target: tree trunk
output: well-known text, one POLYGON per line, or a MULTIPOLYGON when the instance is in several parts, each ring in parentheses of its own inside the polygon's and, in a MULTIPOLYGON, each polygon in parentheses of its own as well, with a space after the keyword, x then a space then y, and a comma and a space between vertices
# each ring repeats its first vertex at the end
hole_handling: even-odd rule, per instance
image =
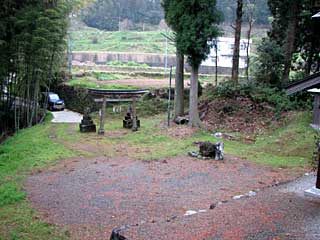
POLYGON ((218 39, 215 39, 215 86, 218 86, 218 39))
POLYGON ((291 1, 293 2, 289 4, 289 11, 288 9, 289 15, 288 26, 287 30, 286 39, 284 46, 285 53, 284 64, 284 70, 282 78, 282 83, 286 83, 289 81, 289 77, 291 66, 292 55, 295 47, 295 40, 298 21, 298 12, 299 10, 298 1, 291 1))
POLYGON ((176 67, 175 86, 174 106, 174 118, 176 118, 183 115, 184 113, 184 58, 183 54, 181 54, 177 52, 176 57, 176 67))
POLYGON ((191 76, 190 90, 189 111, 189 126, 194 127, 199 127, 201 126, 201 122, 199 117, 198 106, 198 76, 199 66, 195 67, 194 66, 192 67, 191 76))
POLYGON ((236 82, 237 84, 238 80, 239 72, 239 67, 240 49, 241 29, 242 25, 243 5, 243 0, 237 0, 236 22, 235 31, 235 39, 233 56, 232 73, 232 80, 236 82))
POLYGON ((253 17, 254 13, 254 8, 249 8, 248 6, 248 25, 247 40, 246 53, 247 57, 246 68, 246 72, 247 82, 249 82, 249 77, 250 59, 250 51, 249 53, 250 46, 251 34, 253 26, 254 21, 253 17))

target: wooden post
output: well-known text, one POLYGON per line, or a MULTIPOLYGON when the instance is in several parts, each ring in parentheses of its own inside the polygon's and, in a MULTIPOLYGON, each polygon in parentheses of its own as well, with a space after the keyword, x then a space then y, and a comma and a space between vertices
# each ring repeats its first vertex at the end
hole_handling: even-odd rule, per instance
POLYGON ((132 131, 136 131, 138 130, 137 123, 136 108, 136 98, 135 96, 131 99, 133 100, 132 103, 132 112, 133 122, 132 131))
MULTIPOLYGON (((318 168, 317 173, 316 188, 319 189, 320 189, 320 149, 319 149, 318 150, 318 168)), ((319 148, 319 145, 318 147, 319 148)))
POLYGON ((168 111, 167 122, 167 126, 170 127, 170 123, 171 107, 171 88, 172 82, 171 84, 172 80, 172 67, 171 65, 170 72, 169 82, 168 97, 168 108, 167 113, 168 111))
POLYGON ((104 130, 105 116, 106 102, 106 98, 104 95, 103 100, 103 102, 101 111, 100 122, 100 127, 98 133, 100 135, 104 135, 104 130))
POLYGON ((320 124, 320 97, 319 93, 315 93, 314 98, 313 116, 313 125, 318 126, 319 128, 320 124))

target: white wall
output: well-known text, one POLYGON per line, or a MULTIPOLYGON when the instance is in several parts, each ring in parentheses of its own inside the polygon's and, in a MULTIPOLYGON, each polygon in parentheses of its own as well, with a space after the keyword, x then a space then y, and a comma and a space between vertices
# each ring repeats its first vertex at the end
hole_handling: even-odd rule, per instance
MULTIPOLYGON (((234 47, 234 38, 230 38, 220 37, 222 38, 218 38, 218 50, 217 54, 218 58, 218 67, 223 67, 232 68, 233 49, 234 47)), ((244 68, 246 67, 247 45, 248 40, 246 39, 241 39, 240 42, 240 53, 239 68, 244 68)), ((209 56, 204 62, 203 60, 202 66, 210 66, 214 67, 215 65, 215 61, 216 51, 214 47, 213 47, 209 56)), ((249 51, 249 56, 250 54, 250 48, 252 41, 253 40, 250 40, 249 51)))

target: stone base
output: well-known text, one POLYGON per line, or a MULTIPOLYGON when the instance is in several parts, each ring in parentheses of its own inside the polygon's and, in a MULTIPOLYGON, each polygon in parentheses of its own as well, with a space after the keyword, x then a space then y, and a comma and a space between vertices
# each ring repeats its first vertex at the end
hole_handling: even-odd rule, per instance
POLYGON ((305 196, 313 197, 316 198, 320 199, 320 189, 315 188, 317 187, 313 187, 309 189, 304 191, 305 196))
MULTIPOLYGON (((123 120, 123 128, 132 129, 133 125, 133 123, 132 119, 128 120, 123 120)), ((138 118, 137 123, 137 128, 140 128, 140 121, 138 118)))
POLYGON ((105 131, 101 129, 99 129, 98 132, 99 135, 104 135, 105 131))
POLYGON ((80 129, 80 132, 85 133, 92 132, 96 132, 96 125, 92 124, 93 125, 87 125, 81 124, 79 125, 80 129))

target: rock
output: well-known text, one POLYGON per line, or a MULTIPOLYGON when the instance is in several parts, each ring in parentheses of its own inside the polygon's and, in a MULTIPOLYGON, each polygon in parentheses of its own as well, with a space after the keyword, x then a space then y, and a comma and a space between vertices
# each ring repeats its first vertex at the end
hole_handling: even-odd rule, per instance
POLYGON ((215 158, 216 154, 216 145, 212 143, 208 142, 204 142, 200 144, 199 149, 199 153, 202 157, 206 157, 215 158))
POLYGON ((209 209, 213 210, 216 206, 217 205, 213 203, 213 204, 210 205, 209 209))
POLYGON ((238 200, 246 196, 242 195, 237 195, 233 197, 234 200, 238 200))
POLYGON ((195 151, 190 151, 192 152, 188 152, 188 155, 192 157, 198 157, 199 155, 199 153, 195 151))
POLYGON ((175 123, 181 125, 186 124, 190 121, 185 117, 178 117, 174 119, 174 121, 175 123))
POLYGON ((208 211, 206 210, 202 210, 202 209, 197 212, 199 213, 206 213, 208 211))
POLYGON ((188 152, 188 155, 192 157, 197 157, 198 159, 209 160, 207 159, 223 160, 224 158, 224 146, 223 142, 219 142, 215 144, 212 143, 207 141, 208 142, 195 142, 193 143, 199 145, 199 152, 195 152, 195 151, 188 152))
POLYGON ((190 210, 186 211, 187 212, 183 215, 185 216, 189 216, 192 215, 197 214, 197 211, 191 210, 190 210))
POLYGON ((257 195, 257 193, 253 191, 249 191, 247 194, 247 196, 252 197, 257 195))
POLYGON ((216 132, 218 133, 210 134, 213 136, 219 138, 220 138, 224 135, 220 132, 216 132))

